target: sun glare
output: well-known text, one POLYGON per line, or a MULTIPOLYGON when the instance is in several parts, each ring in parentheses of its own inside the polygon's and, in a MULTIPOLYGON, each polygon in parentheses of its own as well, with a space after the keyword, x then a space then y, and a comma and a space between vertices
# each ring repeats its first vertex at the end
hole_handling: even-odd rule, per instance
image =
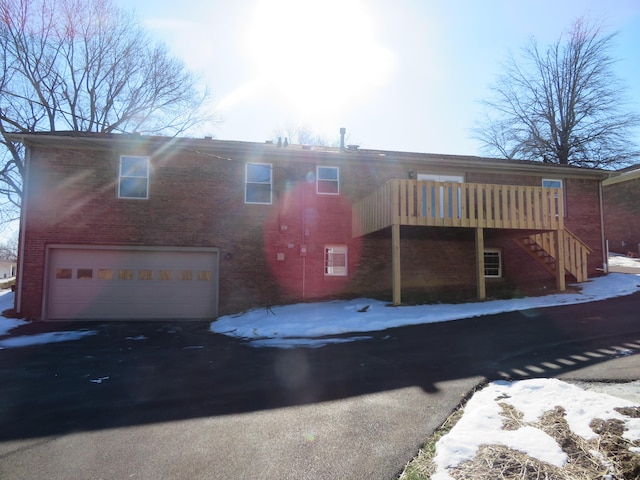
POLYGON ((298 112, 302 120, 320 123, 366 97, 369 93, 388 82, 392 68, 391 53, 376 41, 374 23, 363 2, 356 0, 260 0, 255 9, 247 36, 249 53, 258 71, 257 75, 278 91, 298 112))

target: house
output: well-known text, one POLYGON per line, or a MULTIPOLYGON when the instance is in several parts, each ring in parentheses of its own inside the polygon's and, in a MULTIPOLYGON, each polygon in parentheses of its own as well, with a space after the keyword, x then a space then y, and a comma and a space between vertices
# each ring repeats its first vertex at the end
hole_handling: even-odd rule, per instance
POLYGON ((395 304, 438 298, 480 298, 545 288, 565 289, 566 281, 580 281, 597 274, 605 263, 600 190, 606 172, 539 163, 463 156, 368 150, 355 147, 325 148, 203 139, 60 132, 13 135, 11 139, 25 144, 27 153, 15 309, 28 318, 50 320, 87 319, 206 318, 282 303, 372 295, 382 296, 395 304))
POLYGON ((7 279, 11 279, 9 278, 15 277, 17 264, 14 260, 4 259, 0 259, 0 280, 7 279))
POLYGON ((627 255, 640 256, 640 165, 636 165, 617 172, 603 182, 603 190, 605 226, 605 236, 610 251, 627 255))

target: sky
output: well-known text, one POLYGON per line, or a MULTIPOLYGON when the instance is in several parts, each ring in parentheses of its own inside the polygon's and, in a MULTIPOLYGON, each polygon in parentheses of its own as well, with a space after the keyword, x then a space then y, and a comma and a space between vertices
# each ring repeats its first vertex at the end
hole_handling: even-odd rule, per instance
POLYGON ((347 141, 364 148, 448 154, 482 155, 478 142, 471 138, 471 129, 483 113, 478 101, 487 97, 491 83, 496 79, 509 52, 516 54, 533 36, 542 46, 557 40, 579 16, 603 22, 607 32, 618 32, 612 56, 618 59, 616 74, 629 87, 629 108, 640 113, 640 3, 635 0, 482 0, 284 0, 182 0, 114 0, 118 6, 134 10, 150 33, 204 80, 215 100, 212 109, 220 122, 194 134, 212 135, 221 140, 264 141, 290 126, 302 126, 325 137, 330 144, 339 141, 339 128, 347 128, 347 141))

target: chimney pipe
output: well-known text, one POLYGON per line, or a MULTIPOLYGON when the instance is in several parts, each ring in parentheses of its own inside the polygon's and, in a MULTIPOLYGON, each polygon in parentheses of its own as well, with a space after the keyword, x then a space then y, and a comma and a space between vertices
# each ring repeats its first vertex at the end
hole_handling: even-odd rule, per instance
POLYGON ((340 143, 340 148, 341 150, 345 150, 345 140, 346 128, 342 127, 341 129, 340 127, 340 138, 341 136, 340 143))

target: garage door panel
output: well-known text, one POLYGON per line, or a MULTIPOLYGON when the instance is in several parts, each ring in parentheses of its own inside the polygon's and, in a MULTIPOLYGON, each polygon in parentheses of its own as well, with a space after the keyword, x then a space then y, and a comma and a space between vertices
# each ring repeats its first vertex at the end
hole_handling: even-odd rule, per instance
POLYGON ((48 257, 48 281, 46 309, 46 319, 107 319, 214 318, 217 314, 217 251, 213 249, 201 250, 138 249, 134 250, 89 248, 70 248, 56 247, 50 249, 48 257))

